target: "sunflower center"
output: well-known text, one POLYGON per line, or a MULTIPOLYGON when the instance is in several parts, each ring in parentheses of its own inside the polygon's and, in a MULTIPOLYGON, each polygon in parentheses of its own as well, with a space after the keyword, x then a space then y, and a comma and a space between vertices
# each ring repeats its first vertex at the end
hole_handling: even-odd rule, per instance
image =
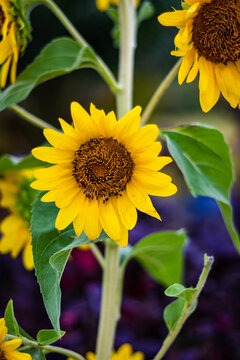
POLYGON ((209 61, 216 64, 221 63, 226 64, 230 61, 235 61, 240 59, 240 0, 213 0, 209 3, 203 4, 200 9, 193 22, 192 38, 194 46, 200 56, 202 56, 209 61))
POLYGON ((6 359, 4 351, 0 350, 0 360, 7 360, 7 357, 6 359))
POLYGON ((78 186, 84 190, 85 196, 91 199, 102 199, 104 203, 111 197, 118 197, 126 188, 127 183, 130 181, 133 173, 134 165, 131 155, 123 144, 119 143, 116 139, 110 138, 93 138, 89 141, 81 145, 79 149, 75 154, 75 158, 73 162, 73 170, 72 174, 78 183, 78 186))

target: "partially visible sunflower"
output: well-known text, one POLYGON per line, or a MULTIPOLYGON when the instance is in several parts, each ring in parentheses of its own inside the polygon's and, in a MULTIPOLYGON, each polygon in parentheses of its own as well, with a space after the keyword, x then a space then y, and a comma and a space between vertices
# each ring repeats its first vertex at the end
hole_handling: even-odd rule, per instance
MULTIPOLYGON (((96 4, 97 8, 101 11, 107 11, 110 6, 113 5, 117 6, 118 4, 118 0, 96 0, 96 4)), ((140 0, 135 0, 136 4, 136 6, 139 6, 140 0)))
POLYGON ((1 318, 0 321, 0 359, 3 360, 31 360, 32 356, 29 354, 17 351, 16 349, 23 344, 21 339, 15 339, 7 341, 3 341, 6 337, 8 329, 7 329, 4 318, 1 318))
MULTIPOLYGON (((134 353, 133 352, 132 346, 129 344, 124 344, 117 350, 119 351, 113 351, 111 356, 111 360, 144 360, 144 355, 142 352, 138 352, 134 353)), ((90 352, 89 351, 86 355, 86 359, 89 360, 96 360, 96 356, 94 353, 90 352)))
POLYGON ((10 76, 11 83, 14 83, 16 79, 17 64, 19 55, 23 53, 27 45, 27 42, 30 35, 30 25, 28 20, 24 9, 21 0, 0 0, 0 65, 2 65, 0 76, 0 85, 2 88, 5 87, 10 66, 11 67, 10 76))
POLYGON ((31 206, 36 196, 37 192, 30 188, 29 184, 34 180, 32 170, 23 170, 25 171, 7 172, 0 179, 1 207, 9 209, 10 214, 3 219, 0 225, 0 230, 2 234, 2 238, 0 240, 0 253, 5 254, 10 252, 10 253, 13 258, 17 257, 20 251, 23 250, 23 264, 27 270, 32 270, 34 266, 33 261, 30 227, 31 211, 31 206))
POLYGON ((54 201, 59 210, 56 220, 55 225, 58 230, 64 230, 72 221, 77 236, 81 235, 83 230, 91 241, 97 239, 103 229, 111 239, 115 241, 121 246, 125 247, 128 242, 128 231, 134 227, 137 221, 137 209, 160 220, 160 217, 154 208, 150 198, 147 194, 159 196, 171 196, 178 190, 169 176, 158 171, 173 160, 168 156, 157 157, 161 150, 161 142, 156 142, 159 132, 157 125, 149 125, 139 128, 141 107, 137 106, 118 121, 113 111, 107 114, 102 110, 98 110, 92 103, 90 107, 90 116, 76 101, 70 105, 74 128, 63 120, 59 119, 64 134, 51 129, 45 129, 44 134, 46 138, 53 147, 40 147, 33 149, 32 153, 36 158, 56 165, 43 169, 36 170, 33 175, 38 179, 30 185, 35 189, 49 191, 41 198, 45 203, 54 201))
POLYGON ((183 9, 172 12, 167 12, 160 15, 158 19, 161 24, 167 26, 176 26, 180 29, 174 40, 176 50, 171 52, 173 56, 184 57, 178 75, 178 80, 180 85, 186 80, 187 83, 192 82, 196 77, 199 71, 199 94, 201 107, 204 112, 208 112, 217 102, 221 92, 224 97, 230 104, 235 109, 239 103, 240 97, 240 0, 186 0, 182 3, 183 9))

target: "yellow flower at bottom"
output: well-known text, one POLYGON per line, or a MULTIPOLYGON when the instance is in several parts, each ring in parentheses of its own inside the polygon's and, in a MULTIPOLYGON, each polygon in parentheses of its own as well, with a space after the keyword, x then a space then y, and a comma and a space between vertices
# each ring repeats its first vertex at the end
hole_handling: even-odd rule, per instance
POLYGON ((0 253, 5 254, 10 252, 13 258, 17 257, 20 251, 23 250, 23 264, 27 270, 33 270, 33 257, 32 252, 30 227, 31 209, 32 203, 36 196, 36 192, 28 186, 33 179, 33 175, 31 170, 23 170, 25 171, 11 172, 6 172, 0 179, 1 207, 6 208, 10 211, 10 214, 3 219, 0 225, 0 229, 3 237, 0 240, 0 253))
POLYGON ((74 128, 63 120, 59 120, 64 133, 49 129, 44 130, 45 137, 53 147, 39 147, 32 150, 32 154, 37 158, 55 165, 44 169, 35 170, 34 176, 38 179, 30 185, 35 189, 49 191, 40 199, 45 202, 54 202, 59 209, 55 224, 57 230, 62 230, 72 223, 78 237, 83 231, 91 241, 97 239, 103 229, 111 239, 115 241, 121 246, 125 247, 128 242, 128 230, 133 229, 137 221, 137 209, 160 220, 159 216, 153 205, 149 195, 162 196, 171 196, 178 190, 169 176, 158 171, 173 160, 169 157, 158 155, 161 150, 161 143, 156 141, 159 131, 157 125, 149 125, 139 128, 141 107, 137 106, 118 121, 113 111, 107 114, 102 110, 98 110, 92 103, 90 107, 90 116, 76 101, 70 105, 74 128))
MULTIPOLYGON (((138 352, 134 353, 133 352, 132 346, 128 344, 124 344, 117 350, 119 351, 113 351, 111 356, 111 360, 144 360, 144 355, 142 352, 138 352)), ((94 353, 90 352, 89 351, 86 355, 86 359, 89 360, 96 360, 96 356, 94 353)))
POLYGON ((5 339, 8 330, 5 324, 5 322, 4 318, 1 318, 0 321, 0 359, 3 360, 31 360, 32 358, 30 354, 25 353, 17 351, 16 350, 18 347, 22 345, 22 340, 20 339, 15 339, 8 341, 2 341, 5 339))
MULTIPOLYGON (((111 6, 109 5, 113 5, 117 6, 118 4, 118 0, 96 0, 96 4, 97 8, 101 11, 105 11, 111 6)), ((139 6, 140 0, 136 0, 135 3, 136 1, 136 6, 139 6)))
POLYGON ((186 0, 183 3, 184 10, 179 10, 172 12, 163 13, 158 18, 160 23, 165 26, 176 26, 180 29, 174 40, 176 50, 170 53, 175 56, 184 57, 177 77, 180 85, 186 80, 187 83, 192 82, 196 77, 199 71, 199 95, 201 107, 204 112, 208 112, 217 102, 221 93, 234 109, 237 107, 240 101, 240 7, 239 0, 186 0))

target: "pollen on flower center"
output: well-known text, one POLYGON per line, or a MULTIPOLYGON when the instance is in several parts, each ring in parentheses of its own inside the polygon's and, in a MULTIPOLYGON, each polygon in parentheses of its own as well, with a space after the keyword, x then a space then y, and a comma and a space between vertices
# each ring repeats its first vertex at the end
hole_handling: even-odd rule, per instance
POLYGON ((72 174, 76 180, 80 188, 84 190, 85 196, 91 199, 102 199, 104 203, 111 197, 118 197, 126 188, 127 183, 130 181, 133 173, 134 165, 131 155, 124 145, 111 137, 107 138, 102 137, 98 138, 93 138, 89 141, 81 145, 79 149, 75 154, 75 158, 73 162, 73 170, 72 174))
POLYGON ((209 3, 203 4, 200 9, 193 22, 192 37, 193 43, 199 55, 202 56, 209 61, 216 64, 221 63, 226 64, 230 61, 235 61, 240 59, 240 0, 213 0, 209 3))
POLYGON ((6 359, 5 354, 1 349, 0 352, 0 360, 7 360, 7 357, 6 359))

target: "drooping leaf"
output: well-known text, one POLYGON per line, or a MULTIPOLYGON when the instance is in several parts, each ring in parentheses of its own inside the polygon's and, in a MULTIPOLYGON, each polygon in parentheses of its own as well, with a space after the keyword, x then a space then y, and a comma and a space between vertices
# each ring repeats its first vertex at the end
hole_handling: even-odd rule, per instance
POLYGON ((210 126, 202 124, 194 124, 160 132, 167 141, 168 149, 182 172, 188 187, 194 197, 201 195, 210 197, 218 201, 221 210, 228 229, 237 250, 240 254, 240 242, 239 237, 233 225, 232 213, 230 201, 230 193, 233 177, 232 163, 229 148, 220 131, 210 126))
POLYGON ((75 70, 85 67, 95 68, 104 78, 104 74, 99 66, 99 63, 97 57, 92 49, 88 46, 82 46, 70 38, 63 37, 54 40, 45 47, 40 54, 20 75, 15 83, 9 87, 0 94, 0 111, 11 105, 19 102, 27 98, 27 97, 34 88, 41 83, 61 75, 70 73, 75 70))
POLYGON ((18 157, 6 154, 0 158, 0 173, 2 173, 8 171, 15 171, 37 167, 44 166, 44 163, 30 155, 23 157, 18 157))
POLYGON ((52 330, 48 330, 42 329, 44 330, 40 330, 37 335, 37 342, 42 345, 48 345, 53 343, 60 339, 66 333, 63 331, 61 331, 61 335, 60 337, 56 331, 51 329, 52 330))
POLYGON ((192 298, 193 294, 197 292, 197 289, 195 288, 185 288, 183 285, 176 283, 167 288, 164 293, 168 296, 171 297, 177 297, 184 300, 188 301, 192 298))
MULTIPOLYGON (((170 303, 164 310, 163 317, 169 331, 169 332, 174 329, 182 313, 185 303, 186 302, 182 299, 180 298, 170 303)), ((197 301, 195 300, 188 315, 189 316, 194 312, 197 306, 197 301)))
MULTIPOLYGON (((76 237, 72 225, 62 231, 55 230, 55 221, 58 211, 54 203, 44 203, 39 200, 44 195, 40 193, 33 206, 31 230, 32 232, 32 241, 35 271, 48 315, 59 337, 61 336, 59 321, 60 315, 60 305, 61 299, 60 280, 70 253, 73 248, 84 244, 88 244, 91 242, 84 233, 80 237, 76 237)), ((105 233, 102 233, 100 237, 97 241, 106 239, 105 233)))
POLYGON ((8 333, 12 335, 19 336, 19 327, 16 319, 14 313, 13 302, 11 299, 8 303, 4 313, 4 318, 8 329, 8 333))
POLYGON ((145 237, 136 244, 128 256, 134 258, 141 263, 141 264, 152 277, 161 284, 165 286, 168 286, 175 282, 181 282, 183 267, 183 249, 186 242, 186 235, 184 231, 180 230, 175 232, 174 231, 160 232, 154 233, 145 237))

